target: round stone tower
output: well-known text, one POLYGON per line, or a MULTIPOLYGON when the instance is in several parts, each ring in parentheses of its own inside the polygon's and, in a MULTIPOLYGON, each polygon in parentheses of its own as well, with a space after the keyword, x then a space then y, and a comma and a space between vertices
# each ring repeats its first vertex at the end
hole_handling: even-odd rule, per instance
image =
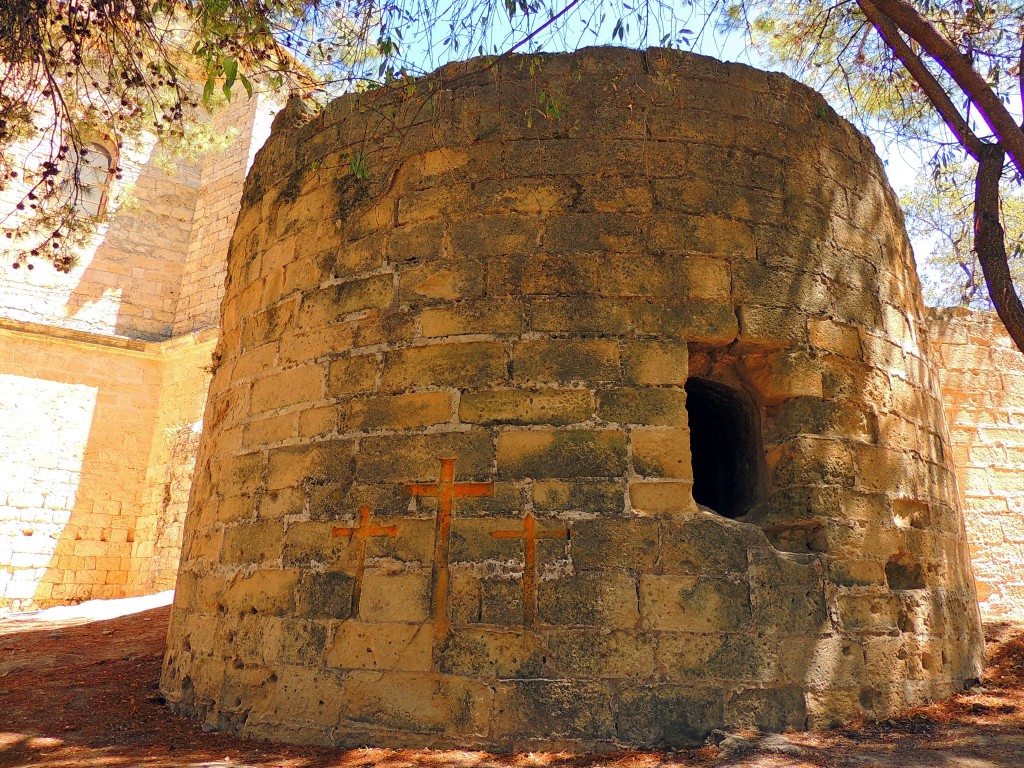
POLYGON ((571 55, 520 56, 450 65, 419 81, 341 98, 314 120, 286 108, 250 173, 231 249, 221 336, 191 503, 162 684, 170 707, 242 735, 295 742, 352 745, 602 749, 698 744, 713 727, 805 728, 876 716, 948 695, 978 675, 982 638, 935 374, 924 343, 919 287, 900 212, 871 145, 814 93, 784 76, 665 50, 590 49, 571 55))

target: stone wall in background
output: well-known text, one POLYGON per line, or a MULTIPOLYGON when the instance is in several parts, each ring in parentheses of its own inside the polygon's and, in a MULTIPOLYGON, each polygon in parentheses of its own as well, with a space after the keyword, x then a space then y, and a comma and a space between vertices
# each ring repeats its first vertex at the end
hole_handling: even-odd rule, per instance
POLYGON ((172 501, 182 493, 179 466, 190 466, 190 458, 168 453, 164 425, 201 420, 215 334, 161 344, 38 327, 4 325, 0 326, 0 397, 4 414, 0 427, 0 571, 0 610, 22 610, 148 593, 172 587, 180 545, 180 528, 171 528, 178 541, 158 537, 157 520, 163 517, 173 527, 175 509, 165 510, 149 491, 154 471, 179 484, 171 489, 172 501), (178 398, 161 398, 166 378, 174 379, 178 398))
POLYGON ((170 706, 214 726, 258 738, 347 745, 452 745, 500 749, 668 746, 700 742, 712 727, 804 728, 878 716, 949 694, 978 675, 982 638, 936 371, 930 359, 917 280, 899 209, 871 145, 812 92, 785 77, 675 52, 592 49, 575 54, 453 64, 414 86, 346 96, 308 123, 295 105, 282 113, 249 176, 230 252, 220 340, 188 516, 162 685, 170 706))
POLYGON ((928 325, 940 371, 944 409, 946 413, 982 615, 988 620, 1024 620, 1024 356, 1015 348, 995 314, 958 309, 931 310, 928 325))
MULTIPOLYGON (((66 275, 37 260, 32 268, 11 269, 9 264, 0 265, 0 317, 98 334, 151 340, 169 337, 174 323, 199 183, 199 169, 196 163, 171 159, 150 139, 142 139, 138 145, 123 147, 119 156, 124 178, 113 182, 108 208, 97 230, 77 252, 78 264, 66 275)), ((0 194, 0 205, 5 210, 13 209, 19 186, 10 184, 0 194)))
POLYGON ((151 431, 151 440, 141 513, 136 524, 137 534, 132 553, 131 594, 146 594, 174 587, 180 553, 184 519, 195 461, 195 452, 209 385, 212 356, 218 333, 212 330, 177 337, 161 345, 160 352, 162 362, 160 388, 154 395, 158 405, 151 431))
POLYGON ((228 247, 240 205, 242 185, 256 153, 266 140, 276 107, 272 99, 260 93, 252 99, 238 98, 231 104, 215 113, 212 119, 214 131, 220 133, 228 132, 232 138, 226 149, 203 158, 194 203, 194 216, 187 243, 187 252, 173 324, 173 335, 180 335, 218 326, 221 301, 223 297, 228 247))
MULTIPOLYGON (((266 133, 273 105, 263 98, 240 98, 213 118, 212 132, 227 135, 229 144, 192 162, 170 159, 160 146, 145 138, 121 150, 122 179, 113 182, 110 205, 94 237, 77 253, 81 263, 66 275, 37 260, 33 269, 0 266, 0 503, 0 612, 152 592, 173 587, 194 457, 195 432, 200 428, 217 334, 216 308, 223 282, 228 242, 248 165, 266 133)), ((13 183, 0 193, 0 204, 12 204, 19 187, 13 183)), ((27 165, 41 159, 29 151, 27 165)))

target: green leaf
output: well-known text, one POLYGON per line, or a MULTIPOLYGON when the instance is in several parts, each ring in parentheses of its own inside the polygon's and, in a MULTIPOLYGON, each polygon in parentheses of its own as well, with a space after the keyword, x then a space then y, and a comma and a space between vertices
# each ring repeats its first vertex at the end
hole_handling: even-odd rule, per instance
POLYGON ((249 98, 252 98, 254 91, 253 87, 251 83, 247 77, 243 74, 239 74, 239 78, 249 98))
POLYGON ((238 61, 233 57, 223 57, 222 65, 225 76, 224 91, 226 96, 230 99, 230 92, 237 77, 238 71, 238 61))
POLYGON ((204 105, 209 106, 215 85, 215 78, 211 75, 208 79, 205 85, 202 98, 204 105))

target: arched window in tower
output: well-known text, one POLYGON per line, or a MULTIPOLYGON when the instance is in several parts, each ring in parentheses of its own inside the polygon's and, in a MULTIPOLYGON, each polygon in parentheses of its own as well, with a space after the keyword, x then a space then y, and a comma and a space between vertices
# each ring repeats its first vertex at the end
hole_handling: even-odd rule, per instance
POLYGON ((707 379, 690 377, 685 385, 690 436, 691 457, 694 480, 693 497, 696 502, 728 518, 737 518, 748 512, 759 499, 764 479, 764 459, 758 411, 753 402, 739 390, 707 379))
MULTIPOLYGON (((97 142, 89 142, 82 145, 77 164, 77 193, 73 199, 76 215, 100 219, 106 210, 110 187, 116 169, 115 154, 111 148, 97 142)), ((75 157, 71 156, 68 161, 71 166, 75 166, 75 157)))

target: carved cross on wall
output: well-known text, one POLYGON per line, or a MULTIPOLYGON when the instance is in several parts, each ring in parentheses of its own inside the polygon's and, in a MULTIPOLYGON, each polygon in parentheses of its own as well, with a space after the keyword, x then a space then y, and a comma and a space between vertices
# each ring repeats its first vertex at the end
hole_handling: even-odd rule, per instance
POLYGON ((435 647, 440 647, 450 630, 450 622, 448 606, 449 578, 449 556, 453 501, 455 498, 489 496, 494 494, 494 482, 470 482, 456 483, 454 479, 455 458, 442 458, 438 483, 408 485, 407 490, 413 496, 435 497, 439 499, 439 508, 436 521, 435 543, 432 573, 435 647))
POLYGON ((351 618, 357 618, 365 565, 366 541, 368 537, 386 536, 397 537, 397 526, 379 526, 370 524, 370 507, 365 505, 359 508, 360 520, 359 525, 354 527, 332 527, 332 537, 347 536, 350 541, 353 536, 357 537, 358 542, 355 584, 352 595, 351 618))
POLYGON ((537 599, 536 580, 536 549, 537 539, 544 538, 570 538, 571 534, 569 529, 545 530, 537 531, 535 518, 528 512, 523 521, 523 528, 519 530, 506 530, 492 531, 490 536, 500 539, 522 539, 524 543, 524 568, 522 581, 523 587, 524 626, 532 626, 536 620, 536 603, 537 599))

